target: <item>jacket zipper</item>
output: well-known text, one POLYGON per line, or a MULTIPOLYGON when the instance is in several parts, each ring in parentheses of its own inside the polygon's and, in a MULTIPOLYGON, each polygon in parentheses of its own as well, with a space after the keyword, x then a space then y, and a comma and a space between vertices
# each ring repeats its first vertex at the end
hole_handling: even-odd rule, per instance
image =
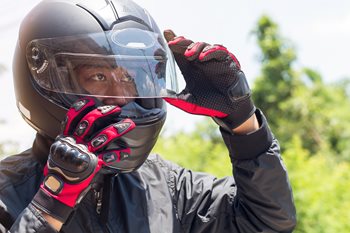
POLYGON ((103 201, 103 188, 102 188, 98 190, 95 190, 94 188, 95 199, 96 203, 96 207, 95 210, 98 216, 98 217, 100 224, 102 227, 103 232, 108 233, 112 233, 112 232, 109 227, 107 221, 105 221, 105 222, 101 220, 101 214, 103 201))
POLYGON ((97 214, 100 216, 102 207, 102 194, 101 190, 97 191, 98 190, 94 190, 95 197, 96 203, 96 209, 95 209, 97 214))

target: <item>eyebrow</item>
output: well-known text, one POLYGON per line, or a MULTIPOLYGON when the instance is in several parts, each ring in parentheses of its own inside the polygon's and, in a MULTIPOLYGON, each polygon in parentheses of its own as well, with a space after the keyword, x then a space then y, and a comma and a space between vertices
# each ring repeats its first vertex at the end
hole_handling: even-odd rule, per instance
POLYGON ((83 64, 79 65, 78 64, 75 68, 74 66, 74 70, 84 68, 111 68, 111 67, 106 65, 90 64, 83 64))

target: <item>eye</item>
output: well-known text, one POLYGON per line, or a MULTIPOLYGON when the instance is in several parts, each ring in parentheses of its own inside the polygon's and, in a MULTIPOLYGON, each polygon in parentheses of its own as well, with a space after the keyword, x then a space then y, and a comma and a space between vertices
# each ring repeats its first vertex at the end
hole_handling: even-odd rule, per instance
POLYGON ((127 71, 126 71, 124 72, 123 73, 123 74, 120 80, 123 82, 133 82, 134 79, 132 75, 127 71))
POLYGON ((91 76, 90 77, 91 80, 96 81, 106 81, 106 79, 107 79, 105 75, 101 73, 97 73, 91 76))

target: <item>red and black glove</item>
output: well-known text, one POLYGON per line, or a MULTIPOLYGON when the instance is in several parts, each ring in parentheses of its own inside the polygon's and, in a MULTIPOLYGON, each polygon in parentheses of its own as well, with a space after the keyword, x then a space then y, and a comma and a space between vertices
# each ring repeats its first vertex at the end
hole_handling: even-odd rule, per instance
POLYGON ((202 42, 194 42, 181 36, 177 38, 171 30, 166 30, 164 35, 186 82, 186 88, 175 98, 163 98, 169 103, 189 113, 213 117, 218 124, 227 128, 232 129, 238 126, 248 119, 255 111, 255 107, 251 98, 251 92, 245 76, 236 57, 221 45, 212 45, 202 42))
POLYGON ((101 169, 108 168, 110 165, 128 157, 130 150, 129 148, 107 149, 108 145, 134 128, 135 124, 129 118, 116 123, 116 119, 122 110, 117 106, 101 106, 96 108, 93 98, 84 98, 74 103, 72 107, 68 111, 66 119, 63 124, 63 132, 52 145, 50 149, 50 153, 44 171, 45 178, 32 202, 37 208, 63 222, 65 222, 74 208, 86 194, 90 189, 93 183, 98 181, 96 174, 101 174, 101 169))

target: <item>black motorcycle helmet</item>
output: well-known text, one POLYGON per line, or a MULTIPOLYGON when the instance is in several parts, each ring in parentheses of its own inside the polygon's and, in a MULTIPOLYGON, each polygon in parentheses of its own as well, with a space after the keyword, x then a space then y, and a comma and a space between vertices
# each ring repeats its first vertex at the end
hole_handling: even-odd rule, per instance
MULTIPOLYGON (((54 139, 60 132, 60 127, 67 111, 74 101, 84 96, 91 96, 97 100, 108 98, 120 98, 129 99, 128 103, 123 106, 120 118, 131 118, 136 124, 136 128, 121 138, 116 146, 122 147, 131 147, 131 156, 117 164, 113 165, 111 169, 118 172, 128 172, 136 169, 143 164, 155 144, 166 117, 166 109, 165 102, 161 97, 172 95, 177 91, 177 87, 174 61, 161 32, 151 16, 142 8, 130 0, 91 0, 87 1, 67 0, 44 0, 31 10, 29 14, 24 18, 19 31, 19 36, 13 63, 14 86, 18 108, 24 119, 38 132, 46 137, 54 139), (102 66, 110 68, 121 67, 128 72, 128 85, 132 84, 135 88, 135 92, 124 91, 106 96, 102 93, 93 93, 88 89, 82 86, 75 74, 76 67, 89 66, 102 66)), ((123 82, 119 82, 119 89, 124 86, 123 82)))

